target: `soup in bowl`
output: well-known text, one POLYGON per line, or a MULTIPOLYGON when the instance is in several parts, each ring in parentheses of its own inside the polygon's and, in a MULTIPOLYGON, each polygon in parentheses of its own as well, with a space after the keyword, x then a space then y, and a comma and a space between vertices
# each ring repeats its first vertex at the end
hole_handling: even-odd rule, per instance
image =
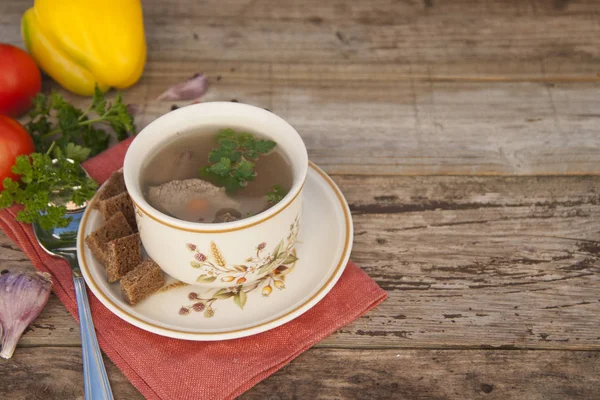
POLYGON ((302 207, 302 190, 308 169, 308 159, 305 145, 293 127, 276 115, 261 108, 239 103, 213 102, 192 105, 170 112, 151 123, 136 136, 126 153, 123 170, 126 186, 134 205, 141 241, 148 255, 169 275, 188 284, 223 288, 250 283, 296 261, 295 245, 300 227, 302 207))

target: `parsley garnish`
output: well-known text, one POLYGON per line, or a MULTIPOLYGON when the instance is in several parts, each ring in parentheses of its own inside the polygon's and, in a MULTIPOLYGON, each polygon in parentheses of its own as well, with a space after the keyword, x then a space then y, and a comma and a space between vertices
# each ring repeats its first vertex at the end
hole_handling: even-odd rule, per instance
POLYGON ((248 182, 253 181, 256 176, 254 161, 258 159, 259 155, 264 155, 270 152, 276 145, 275 141, 269 140, 256 139, 251 133, 238 133, 231 129, 222 129, 217 134, 217 138, 219 146, 211 151, 209 155, 209 161, 211 164, 200 169, 200 176, 219 186, 224 187, 228 193, 232 193, 246 186, 248 182))
POLYGON ((133 118, 129 113, 119 94, 117 94, 114 103, 107 103, 101 91, 96 88, 91 104, 87 110, 83 111, 70 104, 58 92, 48 96, 40 94, 34 99, 34 107, 30 113, 31 121, 25 125, 34 141, 36 152, 17 157, 12 172, 20 176, 20 182, 7 178, 3 180, 4 189, 0 194, 0 208, 5 208, 17 203, 25 207, 17 213, 16 220, 28 223, 38 222, 45 230, 55 226, 66 227, 71 219, 66 217, 66 206, 54 205, 54 201, 61 204, 71 201, 79 205, 92 198, 97 187, 96 183, 79 169, 79 163, 109 148, 110 134, 96 126, 103 124, 111 127, 119 141, 134 133, 135 129, 133 118))
POLYGON ((273 185, 273 186, 271 191, 267 193, 266 197, 267 201, 268 202, 274 205, 281 201, 285 196, 288 192, 288 191, 284 189, 281 185, 277 184, 273 185))

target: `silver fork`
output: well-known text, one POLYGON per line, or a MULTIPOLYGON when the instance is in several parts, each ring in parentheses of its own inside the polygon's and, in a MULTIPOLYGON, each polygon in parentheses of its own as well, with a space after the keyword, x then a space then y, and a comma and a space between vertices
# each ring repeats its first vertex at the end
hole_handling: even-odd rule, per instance
POLYGON ((33 226, 34 232, 39 243, 44 250, 51 255, 59 257, 68 261, 72 270, 79 316, 82 351, 85 399, 90 400, 104 399, 112 400, 113 396, 97 340, 90 310, 84 278, 82 277, 77 258, 77 231, 86 206, 86 204, 68 211, 68 216, 72 218, 67 228, 54 228, 45 230, 35 222, 33 226))

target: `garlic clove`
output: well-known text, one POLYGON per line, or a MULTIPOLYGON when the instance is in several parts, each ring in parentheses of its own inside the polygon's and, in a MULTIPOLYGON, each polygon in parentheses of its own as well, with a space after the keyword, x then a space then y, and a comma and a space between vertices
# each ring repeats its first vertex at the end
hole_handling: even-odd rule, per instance
POLYGON ((165 100, 170 100, 174 101, 183 100, 192 100, 201 97, 206 93, 208 86, 208 80, 205 75, 201 73, 197 73, 189 79, 169 87, 169 88, 156 98, 158 101, 165 100))
POLYGON ((0 357, 8 359, 12 357, 18 341, 26 328, 41 312, 48 300, 52 285, 51 274, 37 272, 33 273, 15 272, 4 270, 0 275, 0 336, 2 340, 2 347, 0 353, 0 357))

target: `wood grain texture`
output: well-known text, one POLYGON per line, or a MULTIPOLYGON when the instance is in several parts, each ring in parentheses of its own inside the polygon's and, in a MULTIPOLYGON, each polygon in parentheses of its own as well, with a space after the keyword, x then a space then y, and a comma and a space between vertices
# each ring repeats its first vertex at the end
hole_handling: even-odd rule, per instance
MULTIPOLYGON (((563 9, 552 7, 552 1, 514 1, 485 5, 474 0, 459 2, 432 2, 433 7, 426 7, 422 1, 397 2, 383 1, 360 5, 351 5, 334 1, 311 1, 296 5, 268 0, 190 2, 153 0, 144 2, 145 22, 151 60, 210 60, 263 61, 292 63, 309 61, 314 64, 330 62, 424 64, 452 64, 479 60, 503 62, 509 60, 544 62, 557 66, 568 64, 577 69, 573 59, 589 65, 598 59, 594 2, 573 2, 563 9)), ((29 2, 10 0, 9 10, 17 14, 29 6, 29 2)), ((7 30, 6 40, 20 43, 19 32, 7 30)))
MULTIPOLYGON (((600 352, 468 350, 367 350, 311 349, 269 378, 242 395, 239 399, 412 399, 444 399, 448 398, 548 400, 579 399, 591 399, 600 397, 600 352)), ((4 384, 0 386, 0 398, 27 399, 37 398, 50 400, 83 398, 80 349, 71 348, 41 347, 29 349, 19 349, 13 360, 0 360, 0 371, 4 384)), ((137 400, 143 398, 131 384, 125 380, 110 360, 105 359, 110 381, 117 399, 137 400)))
MULTIPOLYGON (((595 2, 510 1, 492 2, 463 1, 453 4, 414 1, 404 2, 379 1, 371 6, 317 1, 299 5, 263 0, 232 3, 144 1, 149 57, 143 80, 124 94, 128 102, 142 105, 137 120, 139 129, 171 109, 171 103, 154 101, 165 88, 202 70, 210 77, 211 88, 202 101, 235 100, 269 108, 295 126, 306 142, 311 158, 331 173, 420 175, 427 174, 571 174, 600 173, 600 137, 597 133, 600 48, 595 2)), ((17 22, 29 1, 7 0, 0 15, 0 38, 22 46, 17 22)), ((77 99, 76 103, 87 104, 86 99, 77 99)))
MULTIPOLYGON (((184 106, 190 102, 156 102, 156 97, 169 86, 202 71, 209 77, 210 89, 202 101, 238 101, 270 109, 291 123, 305 140, 311 158, 332 175, 346 195, 353 211, 356 234, 352 258, 390 294, 388 300, 365 316, 343 328, 241 397, 245 398, 388 399, 456 398, 531 399, 600 398, 599 366, 600 332, 600 137, 597 133, 600 104, 600 44, 597 1, 558 0, 456 1, 421 0, 352 2, 314 0, 281 2, 271 0, 143 1, 149 60, 140 83, 124 92, 125 101, 141 106, 135 120, 140 129, 175 106, 184 106)), ((79 327, 54 294, 45 309, 22 338, 13 360, 0 360, 0 399, 83 399, 79 327)), ((23 47, 18 22, 32 0, 3 0, 0 4, 0 41, 23 47)), ((0 268, 34 270, 27 257, 0 233, 0 268)), ((106 360, 116 398, 137 399, 141 396, 110 361, 106 360)), ((75 105, 86 106, 89 100, 65 94, 75 105)), ((44 91, 58 88, 46 77, 44 91)))
MULTIPOLYGON (((582 83, 555 83, 440 82, 356 80, 333 77, 337 71, 344 71, 346 67, 278 70, 277 75, 265 64, 228 68, 222 63, 213 63, 209 72, 211 88, 203 101, 239 101, 267 108, 285 119, 297 129, 307 146, 310 158, 332 174, 464 175, 600 174, 600 137, 597 133, 600 100, 598 84, 582 83), (326 70, 333 75, 325 79, 326 70)), ((154 100, 165 88, 192 75, 198 68, 188 62, 175 68, 165 62, 154 66, 150 65, 139 85, 127 91, 126 98, 128 102, 140 105, 141 112, 136 116, 138 130, 170 110, 174 102, 159 102, 154 100)), ((73 101, 83 107, 89 100, 67 95, 73 101)), ((177 102, 180 107, 190 102, 177 102)))
MULTIPOLYGON (((354 215, 355 237, 352 258, 390 294, 388 300, 371 312, 320 343, 316 347, 357 348, 375 347, 406 348, 499 348, 600 349, 600 293, 600 177, 440 177, 334 176, 346 196, 354 215)), ((73 345, 79 344, 78 327, 58 301, 51 301, 30 332, 22 338, 21 345, 32 346, 50 343, 73 345)), ((31 269, 30 265, 17 250, 0 252, 0 268, 11 266, 31 269)), ((5 248, 11 248, 5 237, 0 243, 5 248)))
MULTIPOLYGON (((600 340, 597 331, 600 302, 598 290, 600 266, 599 250, 600 226, 599 181, 597 177, 468 178, 464 177, 367 178, 343 176, 336 178, 348 198, 355 215, 355 242, 352 258, 390 294, 390 299, 350 329, 352 333, 378 339, 370 343, 397 345, 437 347, 456 346, 558 348, 599 348, 600 340)), ((345 339, 338 332, 340 344, 345 339)))
MULTIPOLYGON (((401 66, 417 66, 426 75, 429 67, 458 76, 488 78, 492 76, 506 78, 531 77, 534 69, 538 76, 543 72, 579 79, 597 80, 599 55, 597 28, 597 7, 594 1, 573 1, 559 2, 547 0, 480 2, 473 0, 453 2, 379 0, 362 4, 350 4, 346 2, 313 0, 300 3, 265 0, 222 1, 214 0, 200 2, 180 1, 146 0, 143 5, 150 62, 167 61, 173 64, 182 61, 203 62, 209 60, 321 65, 326 64, 382 64, 401 66), (494 72, 488 72, 483 65, 494 65, 494 72)), ((7 42, 22 45, 19 29, 15 29, 22 14, 32 3, 24 0, 5 0, 2 5, 4 13, 0 14, 0 37, 7 42)))
MULTIPOLYGON (((41 347, 28 349, 17 349, 17 353, 10 360, 0 359, 0 376, 2 376, 2 385, 0 385, 0 398, 15 400, 29 400, 33 399, 56 400, 84 400, 81 348, 51 347, 41 347)), ((143 397, 108 358, 104 355, 104 361, 115 398, 131 400, 143 399, 143 397)))
POLYGON ((399 350, 372 351, 324 350, 320 349, 307 352, 287 366, 240 397, 240 399, 361 399, 395 400, 434 399, 486 399, 501 400, 511 399, 534 400, 592 399, 600 396, 599 362, 600 353, 594 352, 481 351, 399 350))
MULTIPOLYGON (((310 158, 332 174, 464 174, 473 175, 496 174, 575 174, 600 172, 600 138, 596 128, 600 103, 597 84, 584 83, 518 82, 471 82, 402 80, 400 72, 391 68, 377 67, 377 71, 362 71, 358 78, 355 69, 344 66, 279 66, 260 64, 227 66, 222 63, 203 64, 211 82, 211 88, 203 101, 239 101, 267 108, 288 121, 299 131, 307 146, 310 158)), ((191 76, 199 67, 193 63, 181 63, 176 67, 160 62, 155 70, 151 65, 146 72, 147 83, 128 92, 128 101, 143 104, 143 113, 136 121, 141 128, 170 109, 171 104, 153 101, 165 87, 191 76)))

